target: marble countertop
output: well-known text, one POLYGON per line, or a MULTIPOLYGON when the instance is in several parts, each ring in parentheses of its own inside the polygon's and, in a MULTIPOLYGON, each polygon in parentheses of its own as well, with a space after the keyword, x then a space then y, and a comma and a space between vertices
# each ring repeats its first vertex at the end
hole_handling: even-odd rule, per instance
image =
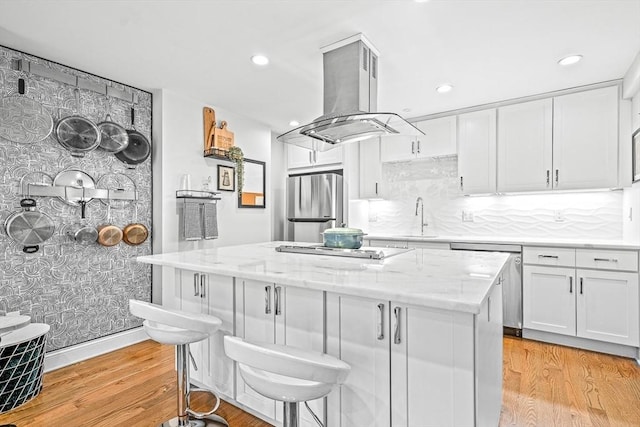
POLYGON ((492 253, 445 251, 434 249, 415 249, 380 260, 276 252, 275 247, 292 242, 267 242, 261 243, 170 253, 138 257, 139 262, 247 279, 385 300, 422 306, 477 314, 508 258, 508 254, 492 253))
POLYGON ((443 243, 459 242, 464 243, 479 243, 512 244, 527 246, 571 247, 578 248, 619 249, 623 250, 640 250, 640 243, 633 243, 620 240, 570 239, 522 237, 524 238, 490 236, 444 236, 397 235, 369 234, 364 239, 373 239, 403 241, 443 243))

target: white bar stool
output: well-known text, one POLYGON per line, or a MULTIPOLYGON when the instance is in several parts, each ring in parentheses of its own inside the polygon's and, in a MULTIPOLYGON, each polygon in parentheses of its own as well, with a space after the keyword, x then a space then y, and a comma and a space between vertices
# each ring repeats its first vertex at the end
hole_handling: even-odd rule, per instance
POLYGON ((341 360, 327 354, 299 349, 290 346, 262 343, 253 343, 246 341, 239 337, 224 336, 224 348, 228 357, 238 362, 241 375, 247 384, 258 393, 269 398, 283 402, 284 408, 283 427, 298 427, 298 403, 316 399, 323 397, 330 393, 333 388, 345 381, 351 369, 349 365, 341 360))
POLYGON ((213 409, 206 413, 198 413, 189 409, 191 387, 190 383, 188 358, 189 354, 189 344, 203 340, 207 338, 218 330, 222 323, 221 319, 209 315, 192 313, 165 308, 159 305, 136 300, 129 300, 130 311, 133 315, 144 319, 143 326, 150 338, 160 343, 176 346, 177 386, 178 413, 176 417, 162 423, 160 427, 190 426, 194 427, 215 426, 229 426, 225 419, 213 413, 219 408, 220 399, 215 393, 205 390, 213 395, 217 401, 213 409))

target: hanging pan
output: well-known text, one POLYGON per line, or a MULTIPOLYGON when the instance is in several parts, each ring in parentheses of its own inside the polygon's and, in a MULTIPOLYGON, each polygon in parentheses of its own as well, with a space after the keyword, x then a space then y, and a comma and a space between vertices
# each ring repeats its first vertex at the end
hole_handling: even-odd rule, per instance
POLYGON ((22 144, 30 144, 44 140, 51 134, 53 127, 53 119, 49 113, 45 110, 41 104, 31 99, 26 96, 25 81, 23 78, 18 78, 18 94, 11 95, 0 99, 0 137, 6 140, 22 144))
MULTIPOLYGON (((84 157, 85 154, 93 150, 99 146, 101 138, 101 133, 97 126, 90 120, 79 115, 72 115, 61 119, 57 122, 54 132, 59 143, 75 157, 84 157)), ((80 96, 79 90, 77 87, 74 92, 76 100, 76 108, 78 108, 80 96)))
POLYGON ((101 225, 98 229, 98 243, 103 246, 109 247, 114 246, 121 242, 123 237, 123 232, 120 228, 115 225, 111 224, 111 210, 110 199, 108 199, 107 210, 107 224, 101 225))
POLYGON ((23 252, 28 253, 36 253, 39 249, 39 245, 51 238, 55 230, 54 222, 49 216, 41 212, 36 209, 36 200, 29 198, 21 199, 20 205, 23 210, 10 214, 5 221, 4 225, 7 235, 17 243, 23 246, 23 252))
POLYGON ((148 229, 144 224, 137 222, 138 212, 138 205, 136 200, 135 207, 135 211, 134 222, 129 224, 123 228, 123 241, 129 245, 136 246, 141 244, 147 240, 149 233, 148 229))
POLYGON ((65 170, 57 174, 53 181, 54 186, 65 186, 65 197, 61 199, 68 204, 81 207, 81 218, 85 219, 85 205, 93 199, 85 196, 85 189, 95 189, 95 182, 91 176, 84 172, 79 170, 69 169, 70 170, 65 170), (77 189, 83 189, 80 195, 76 194, 79 192, 69 192, 67 187, 71 187, 77 189))
POLYGON ((116 153, 125 149, 129 143, 129 136, 125 128, 112 120, 110 114, 110 103, 108 99, 107 100, 108 111, 105 120, 97 125, 101 135, 99 146, 102 149, 108 152, 116 153))
POLYGON ((127 147, 121 151, 114 154, 119 160, 133 168, 137 165, 145 161, 149 156, 151 152, 151 146, 147 138, 141 133, 135 130, 135 112, 134 108, 131 108, 131 123, 132 129, 127 131, 129 138, 129 143, 127 147))

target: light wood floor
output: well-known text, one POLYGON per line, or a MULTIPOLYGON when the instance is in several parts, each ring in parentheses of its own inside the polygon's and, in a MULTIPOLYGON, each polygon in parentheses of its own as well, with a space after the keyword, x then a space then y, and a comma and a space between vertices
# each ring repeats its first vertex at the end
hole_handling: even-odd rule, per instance
MULTIPOLYGON (((538 427, 567 426, 640 426, 640 368, 633 360, 514 338, 504 337, 504 381, 503 404, 500 426, 534 426, 538 427)), ((150 427, 174 416, 176 411, 175 394, 174 349, 170 346, 163 346, 150 341, 145 342, 46 374, 42 393, 27 404, 0 416, 0 424, 12 423, 20 427, 38 426, 55 427, 133 426, 150 427)), ((266 427, 270 425, 224 402, 218 413, 228 420, 231 427, 266 427)), ((194 402, 205 406, 210 402, 194 402)))

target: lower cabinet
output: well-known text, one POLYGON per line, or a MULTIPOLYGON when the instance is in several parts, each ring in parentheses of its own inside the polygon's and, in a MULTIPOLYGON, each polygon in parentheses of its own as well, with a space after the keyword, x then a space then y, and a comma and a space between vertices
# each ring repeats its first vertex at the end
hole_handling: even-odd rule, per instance
POLYGON ((640 317, 638 309, 639 299, 638 273, 555 267, 525 265, 523 269, 523 323, 525 328, 565 335, 637 347, 640 339, 639 323, 640 317))
POLYGON ((497 425, 500 412, 502 383, 502 296, 501 289, 497 285, 478 316, 455 312, 335 294, 327 294, 327 352, 340 358, 351 365, 352 369, 346 383, 328 396, 328 425, 345 427, 357 425, 376 426, 471 426, 497 425))
POLYGON ((208 314, 218 317, 222 320, 222 327, 208 339, 197 343, 190 344, 190 350, 197 367, 197 371, 192 365, 190 369, 191 379, 229 398, 234 398, 234 362, 225 355, 223 344, 224 335, 233 335, 234 311, 233 278, 224 276, 212 275, 182 269, 180 273, 180 308, 188 312, 208 314))
MULTIPOLYGON (((236 335, 252 341, 282 344, 320 352, 324 351, 324 293, 320 291, 281 286, 273 283, 236 279, 236 335)), ((261 396, 245 384, 238 371, 236 400, 268 418, 282 421, 282 404, 261 396)), ((315 422, 303 405, 299 410, 301 426, 316 427, 315 422)), ((324 416, 324 399, 308 402, 312 409, 321 420, 324 416)))

